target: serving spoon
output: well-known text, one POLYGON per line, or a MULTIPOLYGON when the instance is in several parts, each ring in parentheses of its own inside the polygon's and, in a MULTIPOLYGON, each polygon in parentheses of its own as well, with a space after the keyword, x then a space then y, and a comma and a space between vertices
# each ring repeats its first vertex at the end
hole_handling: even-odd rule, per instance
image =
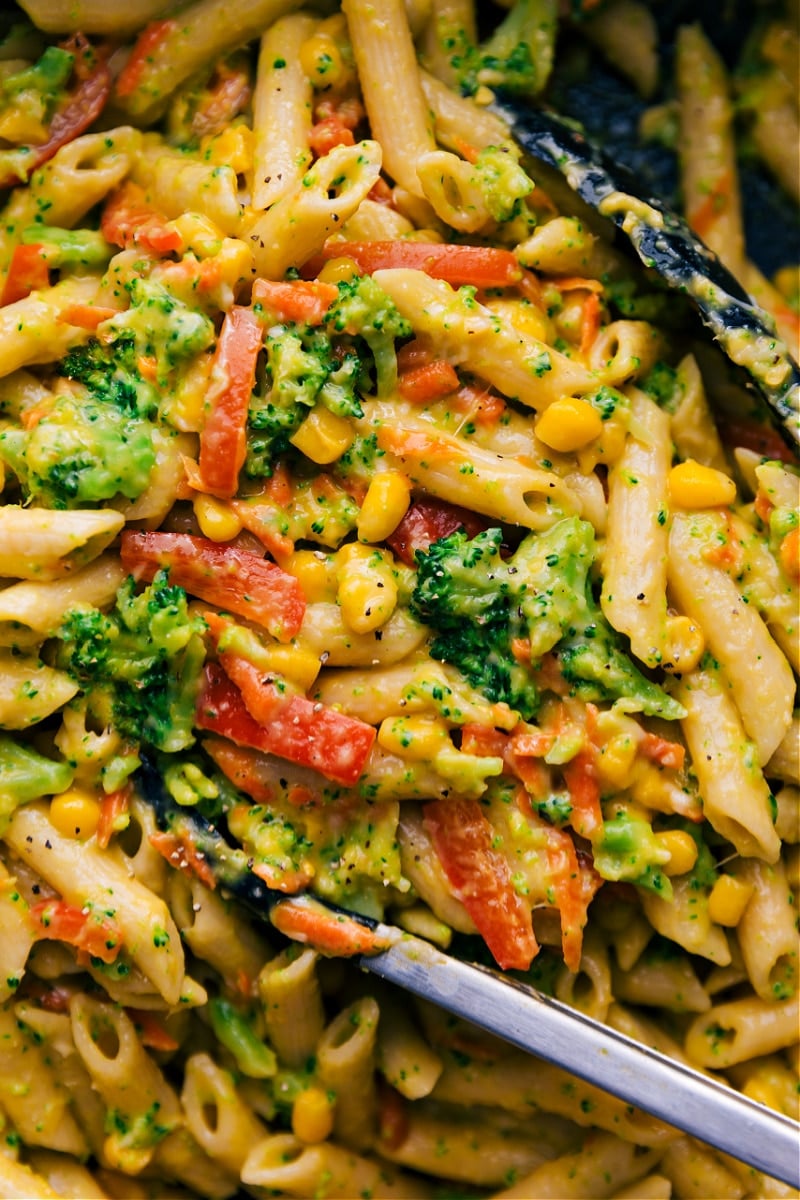
POLYGON ((656 272, 672 290, 688 297, 726 357, 744 372, 749 384, 760 394, 779 433, 796 455, 800 449, 800 369, 766 313, 758 307, 732 274, 692 231, 685 220, 657 198, 644 192, 633 173, 592 144, 574 124, 554 114, 520 102, 514 97, 499 92, 491 108, 509 127, 513 139, 524 152, 564 178, 571 190, 588 206, 613 223, 644 266, 656 272))
POLYGON ((722 1083, 645 1046, 554 999, 495 970, 447 955, 420 937, 306 895, 291 897, 268 886, 255 872, 243 849, 231 846, 216 827, 195 810, 175 804, 155 764, 144 757, 138 778, 143 797, 152 809, 160 828, 176 836, 176 846, 192 847, 183 863, 177 850, 176 866, 202 862, 202 875, 256 917, 296 940, 307 940, 286 916, 320 913, 347 929, 352 943, 357 946, 359 928, 371 952, 355 954, 354 961, 361 968, 434 1003, 524 1051, 555 1064, 681 1130, 794 1187, 800 1187, 800 1125, 738 1093, 722 1083))

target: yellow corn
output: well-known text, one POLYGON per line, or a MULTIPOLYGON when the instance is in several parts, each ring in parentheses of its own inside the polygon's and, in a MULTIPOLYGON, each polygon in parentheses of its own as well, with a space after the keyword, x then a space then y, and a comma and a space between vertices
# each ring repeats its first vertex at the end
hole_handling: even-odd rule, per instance
POLYGON ((529 301, 523 300, 496 299, 491 301, 488 306, 499 317, 505 322, 509 323, 516 331, 525 336, 530 336, 540 340, 549 340, 550 325, 548 319, 544 313, 529 301))
POLYGON ((265 657, 267 669, 275 672, 298 686, 306 693, 317 679, 321 665, 319 657, 310 650, 295 646, 274 644, 267 647, 265 657))
POLYGON ((194 512, 200 529, 204 536, 215 542, 229 542, 242 531, 242 522, 236 513, 225 503, 212 496, 200 493, 196 495, 193 504, 194 512))
POLYGON ((378 742, 387 752, 415 760, 432 760, 447 745, 451 745, 446 725, 441 719, 420 715, 407 717, 390 717, 383 720, 378 732, 378 742))
POLYGON ((336 598, 337 581, 335 563, 333 559, 321 551, 317 552, 305 549, 295 551, 280 563, 282 568, 297 578, 307 602, 312 603, 325 601, 334 602, 336 598))
POLYGON ((738 924, 753 893, 753 885, 730 875, 721 875, 714 884, 708 899, 708 910, 711 920, 718 924, 728 927, 734 927, 738 924))
POLYGON ((57 831, 64 836, 84 840, 92 836, 96 831, 100 819, 101 807, 93 792, 80 788, 71 788, 53 798, 50 805, 50 818, 57 831))
POLYGON ((221 229, 209 218, 199 213, 184 213, 175 218, 171 223, 181 236, 183 242, 182 251, 190 250, 202 258, 209 257, 219 252, 225 235, 221 229))
MULTIPOLYGON (((602 423, 602 431, 596 446, 592 448, 596 453, 596 461, 600 461, 606 464, 613 464, 619 459, 625 446, 627 435, 627 430, 623 421, 612 416, 610 419, 602 423)), ((579 454, 579 464, 582 470, 585 470, 581 458, 579 454)))
POLYGON ((397 586, 391 566, 384 553, 358 544, 348 544, 337 553, 338 577, 338 598, 344 623, 356 633, 366 633, 377 629, 387 621, 394 611, 397 601, 397 586))
POLYGON ((330 463, 338 459, 353 442, 355 435, 353 427, 347 419, 336 415, 322 406, 317 406, 310 413, 290 440, 294 446, 313 462, 321 465, 330 463))
POLYGON ((216 166, 230 166, 238 174, 244 174, 252 165, 252 133, 248 126, 241 124, 229 125, 223 132, 205 137, 201 141, 201 153, 205 160, 216 166))
POLYGON ((679 830, 669 830, 656 834, 656 839, 661 847, 669 852, 670 858, 663 869, 667 875, 679 875, 684 874, 691 870, 697 861, 698 849, 694 839, 686 832, 679 830))
POLYGON ((733 480, 723 472, 689 459, 671 468, 669 475, 669 491, 672 502, 676 505, 684 508, 695 509, 732 505, 736 495, 736 486, 733 480))
POLYGON ((607 783, 619 791, 629 785, 631 772, 636 757, 637 749, 635 740, 627 734, 619 734, 610 738, 608 742, 603 746, 597 761, 597 770, 602 782, 607 783))
POLYGON ((333 1127, 333 1108, 326 1092, 315 1086, 311 1086, 300 1093, 295 1100, 292 1110, 292 1133, 302 1142, 309 1144, 322 1142, 329 1137, 333 1127))
POLYGON ((408 509, 410 498, 410 483, 406 476, 397 471, 386 471, 375 476, 370 483, 357 520, 357 529, 360 540, 364 542, 381 542, 394 531, 408 509))
POLYGON ((687 616, 680 615, 667 618, 666 625, 666 648, 663 666, 666 671, 682 673, 692 670, 697 666, 705 650, 705 639, 699 626, 687 616))
POLYGON ((351 258, 344 256, 330 259, 325 263, 318 275, 319 280, 327 283, 336 284, 340 282, 349 282, 361 274, 358 264, 351 258))
POLYGON ((299 56, 302 69, 314 87, 325 88, 336 85, 342 74, 342 56, 336 43, 330 33, 316 32, 300 46, 299 56))
POLYGON ((603 424, 600 415, 592 405, 583 399, 567 396, 553 402, 542 414, 535 427, 536 434, 545 444, 560 452, 568 452, 580 449, 599 437, 603 429, 603 424))

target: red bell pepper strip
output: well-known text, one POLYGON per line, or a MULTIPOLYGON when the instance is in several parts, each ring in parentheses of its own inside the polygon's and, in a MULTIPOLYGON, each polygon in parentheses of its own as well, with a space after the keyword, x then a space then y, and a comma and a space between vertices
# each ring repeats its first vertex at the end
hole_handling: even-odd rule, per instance
MULTIPOLYGON (((89 76, 82 79, 66 104, 53 115, 46 141, 40 145, 27 147, 29 152, 25 157, 26 177, 54 156, 58 150, 81 134, 100 116, 111 90, 111 77, 108 65, 101 61, 89 76)), ((10 187, 25 181, 17 172, 11 172, 0 180, 0 187, 10 187)))
POLYGON ((107 847, 113 834, 127 828, 129 821, 128 813, 132 788, 129 784, 106 795, 101 802, 100 816, 96 832, 97 845, 103 848, 107 847))
POLYGON ((14 249, 0 300, 0 306, 4 306, 25 298, 33 291, 49 287, 49 272, 46 262, 42 256, 42 245, 38 243, 16 245, 14 249))
MULTIPOLYGON (((219 769, 237 788, 259 804, 273 803, 277 797, 273 771, 265 769, 265 761, 261 753, 249 747, 240 746, 224 738, 215 738, 203 740, 203 748, 219 769)), ((316 791, 305 785, 294 783, 286 789, 286 800, 295 807, 320 807, 326 802, 322 786, 316 791)))
POLYGON ((61 899, 42 900, 30 908, 29 915, 33 922, 36 937, 40 939, 50 939, 64 942, 89 955, 106 963, 114 962, 122 948, 123 942, 121 931, 117 923, 108 917, 96 915, 90 907, 78 908, 61 899))
POLYGON ((530 909, 514 889, 508 861, 493 845, 494 831, 477 801, 460 797, 432 801, 424 806, 424 825, 432 839, 436 853, 456 897, 463 905, 501 968, 526 970, 539 949, 533 929, 530 909))
POLYGON ((144 189, 129 179, 112 193, 104 207, 101 219, 101 231, 106 241, 123 248, 139 248, 160 256, 181 249, 182 240, 178 230, 169 226, 169 218, 147 202, 144 189))
POLYGON ((262 304, 280 321, 318 325, 322 323, 327 311, 338 296, 338 288, 333 284, 318 280, 272 281, 258 278, 252 286, 252 302, 262 304))
POLYGON ((127 531, 121 537, 121 556, 123 567, 137 577, 151 581, 160 568, 169 568, 171 582, 210 604, 262 625, 277 639, 287 642, 299 632, 305 613, 305 599, 298 581, 275 564, 249 552, 230 545, 221 546, 209 540, 185 534, 127 531))
POLYGON ((314 124, 309 134, 309 146, 316 157, 321 157, 327 154, 336 147, 342 145, 354 145, 355 139, 352 130, 345 125, 334 115, 314 124))
POLYGON ((206 664, 204 685, 197 708, 196 724, 201 728, 228 738, 240 745, 249 746, 316 770, 327 778, 347 786, 356 785, 362 773, 376 736, 374 727, 331 708, 314 702, 300 695, 281 692, 273 680, 240 655, 225 651, 220 656, 224 672, 215 664, 206 664))
POLYGON ((246 456, 246 429, 250 399, 254 385, 258 355, 263 343, 263 328, 251 309, 234 305, 225 315, 216 349, 212 379, 221 379, 221 388, 210 396, 210 409, 200 439, 199 468, 205 491, 224 498, 234 497, 238 488, 238 477, 246 456))
POLYGON ((469 510, 426 496, 415 499, 394 531, 387 539, 387 544, 395 555, 408 565, 415 566, 415 554, 417 550, 425 551, 434 542, 462 527, 470 539, 489 527, 489 522, 469 510))
POLYGON ((422 271, 435 278, 442 279, 455 286, 469 285, 484 289, 517 285, 522 277, 522 270, 512 251, 491 247, 403 241, 349 242, 331 241, 326 244, 319 255, 312 259, 307 269, 317 274, 320 264, 328 259, 343 257, 352 259, 363 273, 370 274, 380 269, 393 268, 409 268, 422 271))

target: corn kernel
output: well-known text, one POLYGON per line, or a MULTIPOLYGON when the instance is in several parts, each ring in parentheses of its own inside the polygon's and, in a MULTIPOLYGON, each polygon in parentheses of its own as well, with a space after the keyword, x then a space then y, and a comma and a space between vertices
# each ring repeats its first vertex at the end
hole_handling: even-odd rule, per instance
POLYGON ((242 531, 242 522, 236 513, 225 503, 212 496, 200 493, 195 496, 193 504, 194 512, 200 529, 204 536, 215 542, 229 542, 242 531))
POLYGON ((63 836, 85 840, 95 833, 99 822, 101 810, 100 804, 92 792, 79 788, 71 788, 53 798, 50 805, 50 818, 53 825, 63 836))
POLYGON ((406 476, 397 471, 385 471, 375 476, 370 483, 357 520, 357 529, 360 540, 364 542, 381 542, 395 530, 407 511, 410 500, 410 483, 406 476))
POLYGON ((341 53, 332 36, 324 32, 317 32, 303 42, 300 48, 299 57, 302 69, 314 87, 325 88, 336 85, 341 78, 343 65, 341 53))
POLYGON ((708 905, 709 916, 713 922, 728 927, 735 927, 739 922, 748 904, 754 889, 753 885, 730 875, 721 875, 715 883, 709 896, 708 905))
POLYGON ((391 568, 379 551, 370 551, 370 560, 366 561, 350 556, 338 571, 339 583, 337 596, 343 621, 354 633, 368 633, 382 626, 393 613, 397 602, 397 586, 391 568))
POLYGON ((337 589, 336 568, 334 559, 326 554, 305 549, 295 551, 280 563, 281 567, 294 576, 299 582, 307 602, 335 602, 337 589))
POLYGON ((338 459, 353 442, 355 435, 353 427, 347 419, 336 415, 322 406, 317 406, 309 414, 294 435, 290 439, 291 443, 313 462, 322 465, 330 463, 338 459))
POLYGON ((682 673, 692 670, 697 666, 705 650, 705 641, 701 628, 687 616, 680 615, 667 618, 666 625, 665 652, 663 664, 664 671, 682 673))
POLYGON ((697 845, 691 835, 681 830, 669 830, 656 834, 656 838, 661 848, 669 851, 670 859, 663 868, 666 875, 679 875, 684 874, 691 870, 697 861, 698 853, 697 845))
POLYGON ((252 131, 244 124, 229 125, 229 126, 219 134, 209 135, 201 140, 201 152, 206 160, 215 166, 230 166, 238 175, 246 173, 252 165, 252 131))
POLYGON ((672 467, 668 479, 670 496, 674 504, 684 508, 695 509, 730 505, 734 501, 736 494, 736 486, 734 481, 722 471, 701 464, 691 459, 672 467))
POLYGON ((509 324, 520 334, 533 337, 539 340, 549 340, 550 325, 548 319, 544 313, 529 301, 521 300, 497 299, 491 301, 488 306, 496 315, 509 324))
POLYGON ((311 1086, 300 1093, 295 1100, 292 1110, 292 1131, 299 1141, 310 1144, 322 1142, 330 1136, 333 1128, 333 1108, 325 1091, 319 1087, 311 1086))
POLYGON ((341 282, 349 282, 361 274, 359 266, 352 258, 342 256, 330 259, 325 263, 318 275, 318 279, 323 282, 334 284, 341 282))
POLYGON ((612 736, 603 747, 596 763, 598 774, 602 782, 606 783, 619 790, 629 785, 631 771, 636 757, 637 750, 636 741, 626 733, 612 736))
POLYGON ((382 722, 378 732, 378 742, 388 752, 413 760, 432 760, 446 746, 451 745, 446 725, 441 719, 420 715, 406 717, 388 717, 382 722))
POLYGON ((603 424, 600 415, 592 405, 583 399, 567 396, 552 403, 542 414, 535 427, 537 436, 547 445, 560 452, 568 452, 580 449, 599 437, 603 429, 603 424))
POLYGON ((307 649, 293 646, 276 644, 267 647, 265 659, 268 668, 299 686, 305 693, 311 688, 319 673, 321 665, 318 655, 307 649))

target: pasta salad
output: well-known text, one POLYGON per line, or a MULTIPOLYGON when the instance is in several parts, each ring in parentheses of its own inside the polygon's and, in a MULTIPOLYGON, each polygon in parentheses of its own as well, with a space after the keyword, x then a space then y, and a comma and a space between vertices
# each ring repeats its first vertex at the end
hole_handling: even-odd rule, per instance
MULTIPOLYGON (((628 72, 647 93, 653 16, 628 0, 560 12, 549 0, 518 0, 482 41, 472 3, 346 0, 339 6, 282 0, 98 3, 25 0, 0 49, 0 652, 0 1196, 136 1197, 787 1197, 798 1193, 609 1096, 359 972, 347 959, 377 947, 363 915, 504 971, 796 1118, 798 1109, 797 921, 800 722, 797 715, 800 507, 797 463, 742 401, 677 298, 628 262, 600 219, 581 212, 518 151, 491 102, 498 87, 531 99, 544 93, 557 43, 595 44, 620 65, 619 29, 638 29, 628 72), (239 878, 256 878, 282 898, 273 929, 256 928, 234 898, 239 878), (199 817, 224 836, 231 852, 223 873, 197 835, 199 817)), ((676 63, 687 213, 773 313, 787 343, 797 332, 785 278, 767 282, 747 260, 736 201, 731 116, 724 69, 699 27, 680 32, 676 63)), ((780 100, 791 29, 779 15, 756 30, 772 96, 780 100)))

